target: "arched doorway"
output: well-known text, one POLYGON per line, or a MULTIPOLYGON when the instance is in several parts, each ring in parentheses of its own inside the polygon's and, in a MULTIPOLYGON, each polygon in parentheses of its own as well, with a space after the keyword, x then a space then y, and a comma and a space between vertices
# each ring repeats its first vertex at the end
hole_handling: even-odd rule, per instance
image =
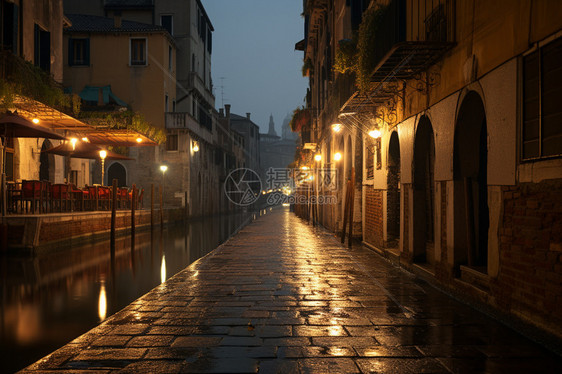
POLYGON ((55 166, 54 155, 47 153, 42 152, 46 150, 52 148, 52 143, 47 139, 45 139, 42 145, 40 157, 39 179, 42 180, 54 182, 55 166))
POLYGON ((400 148, 398 135, 395 130, 391 135, 388 150, 388 155, 387 194, 387 247, 392 248, 397 248, 400 236, 400 148))
POLYGON ((125 167, 121 164, 117 162, 111 164, 108 169, 107 172, 107 181, 109 185, 111 185, 114 178, 118 180, 118 186, 121 187, 127 186, 127 180, 126 176, 127 176, 125 167))
POLYGON ((454 217, 455 265, 469 265, 484 273, 487 273, 488 241, 489 216, 488 203, 487 180, 487 126, 484 105, 479 95, 474 91, 470 91, 463 100, 458 113, 455 131, 454 150, 454 217))
POLYGON ((413 256, 414 262, 433 264, 434 260, 434 164, 435 155, 434 135, 431 123, 427 116, 422 116, 419 122, 415 137, 414 146, 413 201, 414 205, 413 216, 414 231, 413 240, 414 251, 413 256))

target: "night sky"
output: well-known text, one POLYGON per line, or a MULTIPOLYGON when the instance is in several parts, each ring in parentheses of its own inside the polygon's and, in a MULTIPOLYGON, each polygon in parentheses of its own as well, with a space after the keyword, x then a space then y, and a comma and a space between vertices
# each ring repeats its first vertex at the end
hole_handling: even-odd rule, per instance
POLYGON ((212 76, 217 109, 226 104, 231 104, 233 113, 243 115, 247 112, 252 112, 251 119, 260 126, 262 132, 267 132, 270 114, 273 114, 277 132, 279 136, 284 117, 298 106, 303 105, 307 84, 307 78, 302 78, 303 52, 294 50, 295 43, 303 39, 304 21, 302 17, 302 0, 201 0, 214 27, 212 61, 212 76))

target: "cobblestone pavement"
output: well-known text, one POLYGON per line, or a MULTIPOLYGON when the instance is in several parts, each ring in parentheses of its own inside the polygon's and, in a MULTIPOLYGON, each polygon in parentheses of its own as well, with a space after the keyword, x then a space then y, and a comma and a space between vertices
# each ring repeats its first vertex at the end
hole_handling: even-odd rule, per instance
POLYGON ((259 218, 222 246, 130 305, 99 326, 26 369, 25 372, 86 372, 285 373, 472 373, 476 372, 501 373, 562 372, 562 360, 488 317, 446 296, 363 248, 348 249, 340 245, 333 235, 310 226, 284 208, 274 210, 259 218))

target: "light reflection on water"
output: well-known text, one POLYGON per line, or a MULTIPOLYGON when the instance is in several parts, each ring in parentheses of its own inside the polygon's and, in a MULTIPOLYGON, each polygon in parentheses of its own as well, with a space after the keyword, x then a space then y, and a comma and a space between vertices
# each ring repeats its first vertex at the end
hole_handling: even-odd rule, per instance
POLYGON ((54 253, 20 257, 0 255, 1 262, 0 319, 0 372, 13 372, 23 368, 79 336, 178 272, 222 243, 237 229, 252 218, 253 212, 209 218, 171 225, 161 232, 159 227, 152 233, 148 231, 136 232, 134 244, 129 236, 118 239, 113 257, 108 241, 89 244, 71 249, 59 250, 54 253))

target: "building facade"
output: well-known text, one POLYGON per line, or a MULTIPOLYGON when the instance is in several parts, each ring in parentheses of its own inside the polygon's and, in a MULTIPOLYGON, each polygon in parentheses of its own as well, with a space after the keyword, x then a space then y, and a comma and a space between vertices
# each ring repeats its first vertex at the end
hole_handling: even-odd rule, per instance
MULTIPOLYGON (((559 196, 562 188, 562 113, 555 103, 562 86, 562 23, 557 16, 562 10, 558 2, 511 1, 489 2, 463 1, 337 1, 307 0, 305 4, 305 42, 300 44, 311 64, 309 107, 313 120, 302 132, 314 143, 324 166, 334 167, 348 179, 352 167, 355 172, 356 197, 354 222, 360 225, 360 231, 354 230, 364 243, 407 268, 443 287, 557 336, 562 337, 562 312, 557 306, 562 299, 561 258, 560 254, 562 213, 559 196), (352 60, 351 73, 345 72, 345 47, 359 34, 352 60), (333 155, 341 151, 342 160, 334 164, 333 155), (342 130, 336 134, 331 126, 337 122, 342 130)), ((320 207, 319 220, 334 231, 341 230, 341 202, 338 206, 320 207)), ((341 186, 336 193, 341 197, 343 193, 341 186)))

